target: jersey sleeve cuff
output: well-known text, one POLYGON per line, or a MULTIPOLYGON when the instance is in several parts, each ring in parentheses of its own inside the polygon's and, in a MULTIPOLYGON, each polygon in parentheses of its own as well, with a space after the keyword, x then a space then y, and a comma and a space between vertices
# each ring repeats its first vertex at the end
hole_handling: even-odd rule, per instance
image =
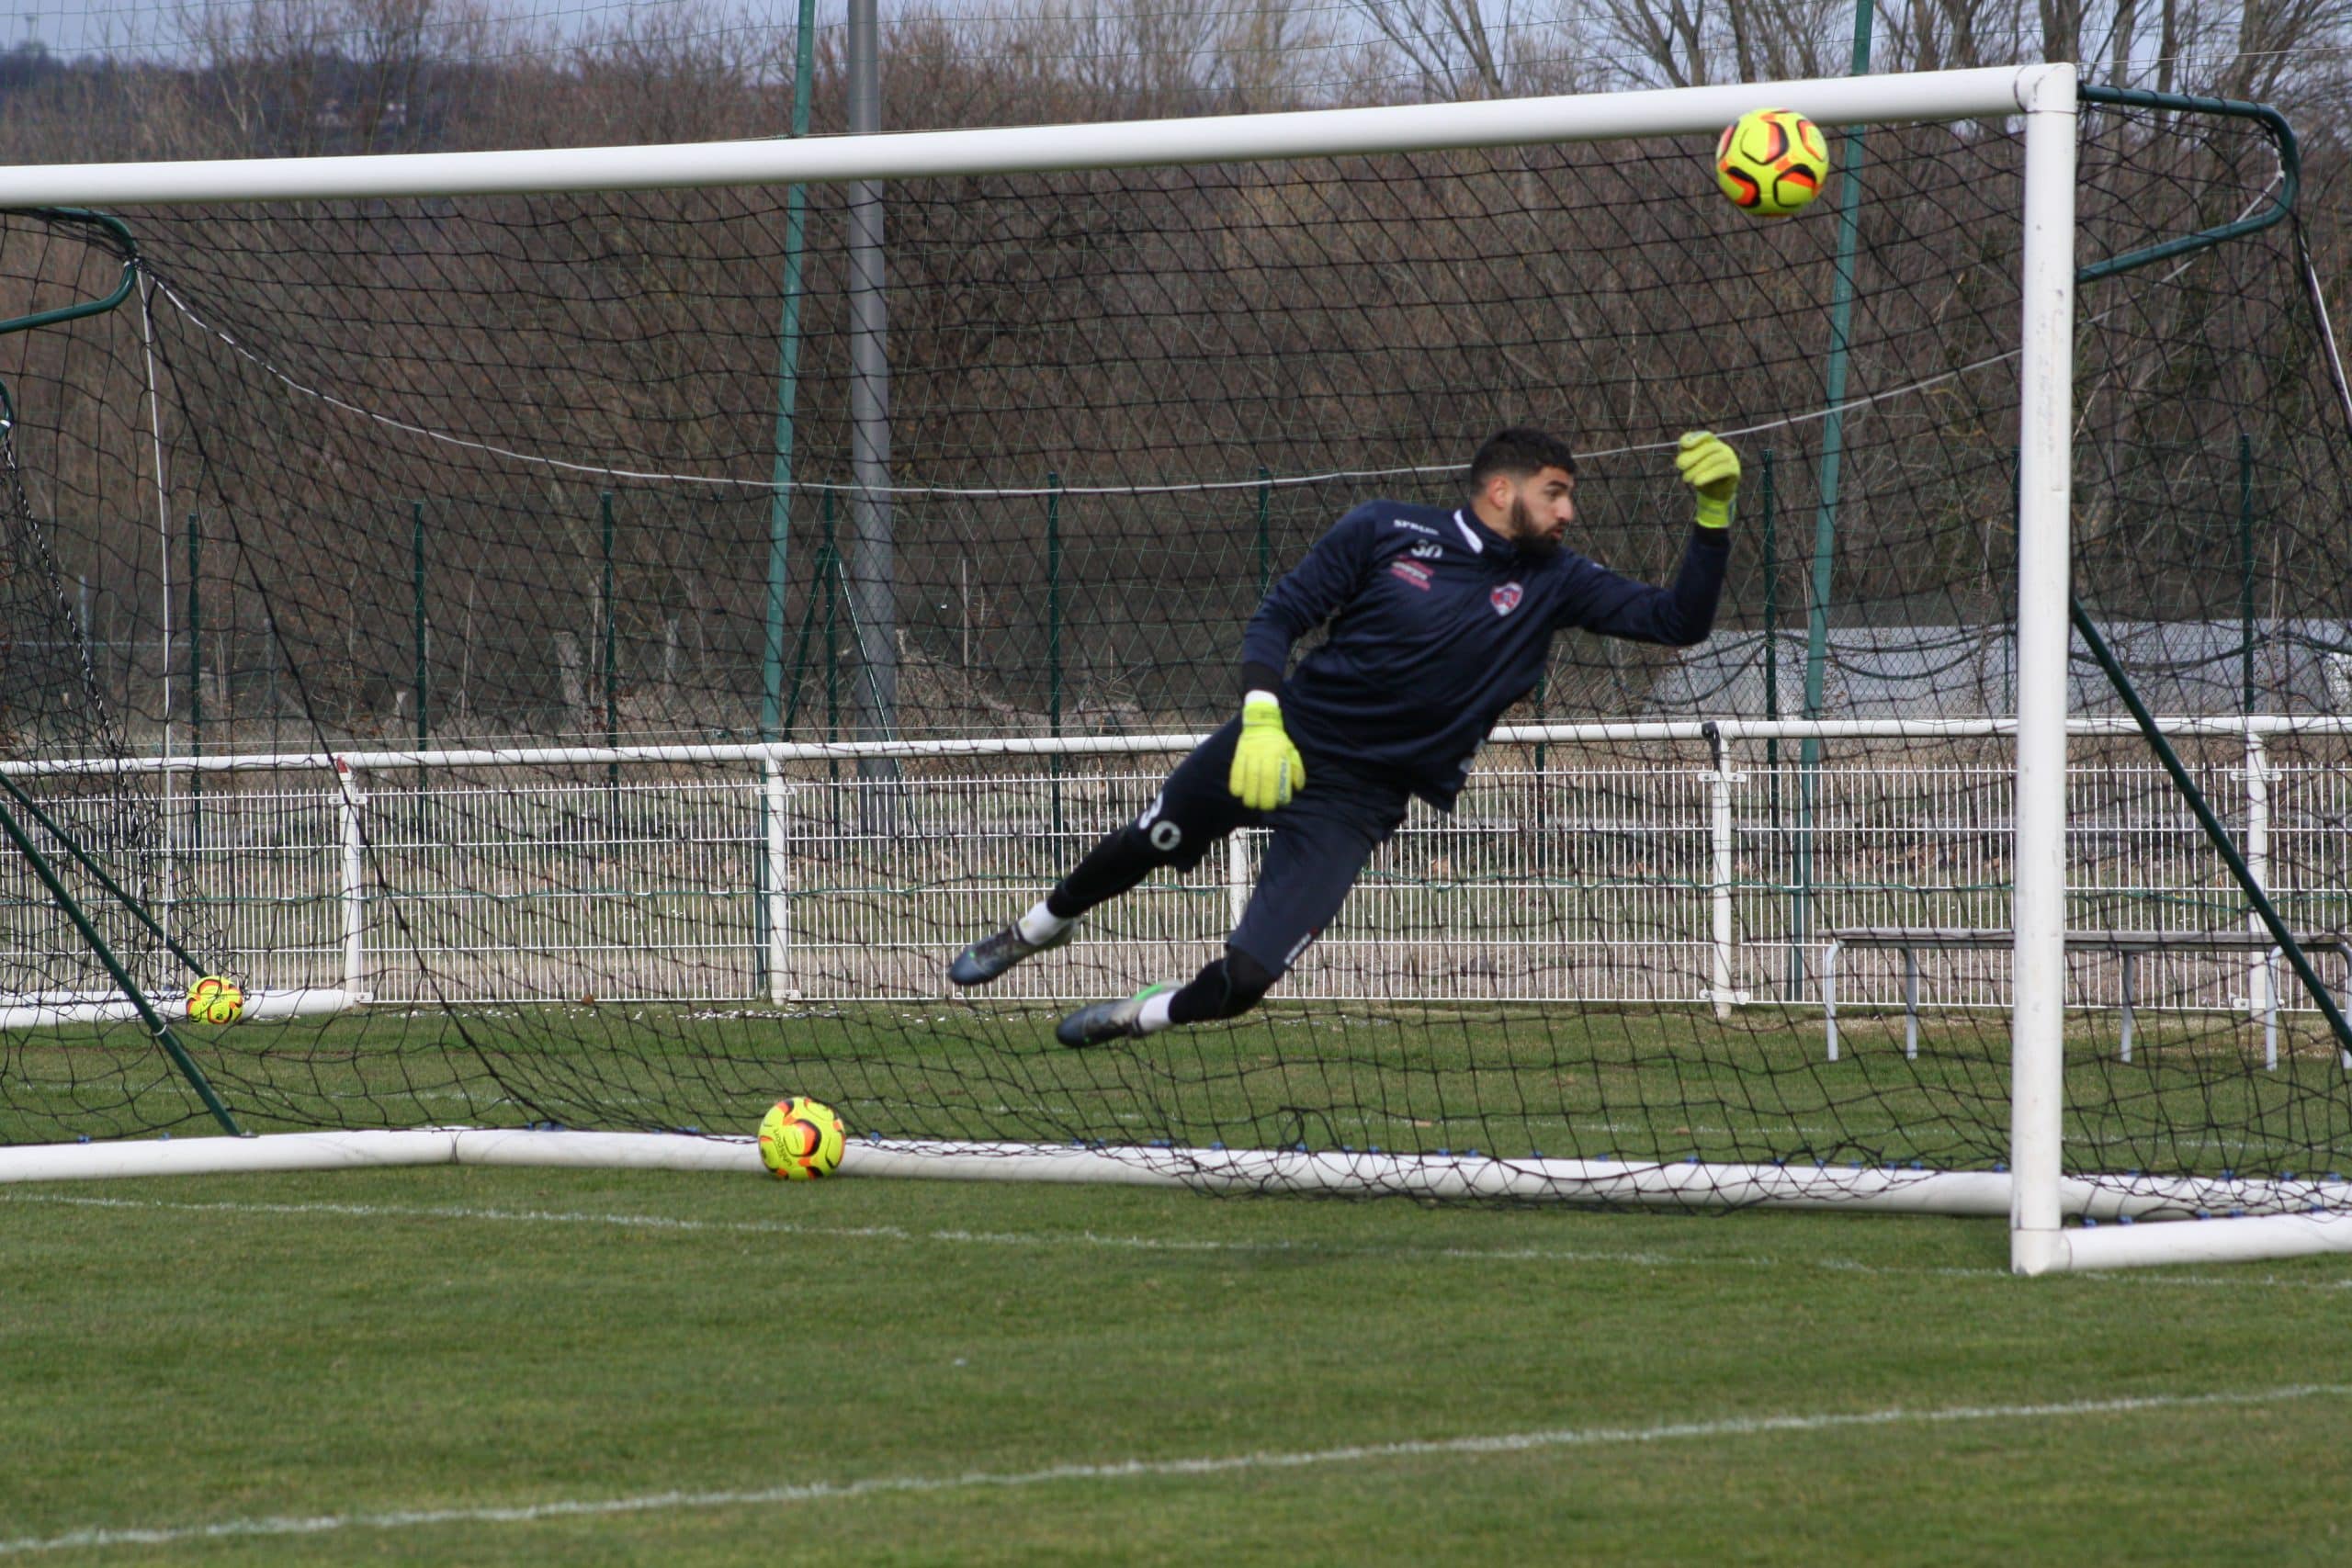
POLYGON ((1256 660, 1245 660, 1240 671, 1240 690, 1245 700, 1253 691, 1278 696, 1282 688, 1282 673, 1272 665, 1256 660))

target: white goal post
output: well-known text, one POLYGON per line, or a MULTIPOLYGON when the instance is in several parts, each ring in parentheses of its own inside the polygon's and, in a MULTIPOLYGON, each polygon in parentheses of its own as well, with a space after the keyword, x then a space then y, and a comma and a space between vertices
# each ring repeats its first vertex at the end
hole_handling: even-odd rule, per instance
MULTIPOLYGON (((1910 1177, 1874 1189, 1844 1170, 1816 1179, 1794 1168, 1605 1168, 1607 1162, 1217 1154, 1202 1150, 1037 1152, 853 1145, 845 1171, 1217 1182, 1220 1161, 1251 1187, 1361 1185, 1363 1160, 1386 1157, 1389 1187, 1505 1195, 1546 1190, 1561 1174, 1535 1167, 1574 1166, 1577 1183, 1600 1201, 1721 1201, 2007 1212, 2013 1268, 2021 1274, 2222 1255, 2352 1247, 2352 1224, 2284 1216, 2228 1225, 2062 1228, 2062 1215, 2174 1213, 2216 1201, 2214 1183, 2152 1181, 2132 1196, 2062 1179, 2070 447, 2074 330, 2077 77, 2070 63, 1546 98, 1120 123, 700 144, 245 161, 118 163, 0 169, 0 209, 575 192, 979 175, 1711 134, 1762 104, 1787 105, 1826 126, 2024 118, 2010 1172, 1910 1177)), ((248 1141, 254 1168, 480 1159, 747 1167, 740 1144, 621 1134, 318 1134, 248 1141)), ((0 1179, 230 1167, 245 1157, 231 1139, 179 1140, 167 1145, 0 1151, 0 1179)), ((2309 1201, 2235 1184, 2219 1201, 2251 1212, 2309 1201)))

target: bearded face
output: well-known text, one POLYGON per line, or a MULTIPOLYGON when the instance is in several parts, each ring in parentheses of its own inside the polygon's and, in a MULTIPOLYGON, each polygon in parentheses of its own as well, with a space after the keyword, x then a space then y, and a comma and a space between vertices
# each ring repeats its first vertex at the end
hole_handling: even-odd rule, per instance
POLYGON ((1562 548, 1566 524, 1565 520, 1540 521, 1522 493, 1514 493, 1510 515, 1510 536, 1522 552, 1538 559, 1553 557, 1562 548))

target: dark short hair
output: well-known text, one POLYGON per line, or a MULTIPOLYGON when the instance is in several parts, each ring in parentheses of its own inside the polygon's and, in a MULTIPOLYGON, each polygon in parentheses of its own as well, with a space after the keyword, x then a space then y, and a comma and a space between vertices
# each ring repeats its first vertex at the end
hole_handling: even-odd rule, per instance
POLYGON ((1522 479, 1546 468, 1556 468, 1572 476, 1577 471, 1576 458, 1568 445, 1547 433, 1531 428, 1515 427, 1500 430, 1487 439, 1475 453, 1464 474, 1464 486, 1474 492, 1482 488, 1490 478, 1498 474, 1522 479))

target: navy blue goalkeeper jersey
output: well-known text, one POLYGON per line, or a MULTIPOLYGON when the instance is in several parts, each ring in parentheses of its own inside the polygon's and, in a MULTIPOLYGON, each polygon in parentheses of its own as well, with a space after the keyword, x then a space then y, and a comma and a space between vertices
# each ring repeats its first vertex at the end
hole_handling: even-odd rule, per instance
POLYGON ((1451 808, 1476 752, 1503 711, 1532 690, 1546 665, 1554 632, 1572 627, 1624 639, 1682 647, 1699 643, 1710 633, 1729 555, 1727 537, 1695 528, 1672 586, 1661 589, 1629 579, 1568 549, 1534 556, 1483 525, 1472 513, 1376 500, 1350 511, 1267 595, 1245 633, 1243 660, 1283 671, 1295 640, 1329 621, 1331 632, 1285 677, 1281 693, 1285 727, 1313 767, 1317 757, 1349 771, 1389 775, 1441 808, 1451 808))

